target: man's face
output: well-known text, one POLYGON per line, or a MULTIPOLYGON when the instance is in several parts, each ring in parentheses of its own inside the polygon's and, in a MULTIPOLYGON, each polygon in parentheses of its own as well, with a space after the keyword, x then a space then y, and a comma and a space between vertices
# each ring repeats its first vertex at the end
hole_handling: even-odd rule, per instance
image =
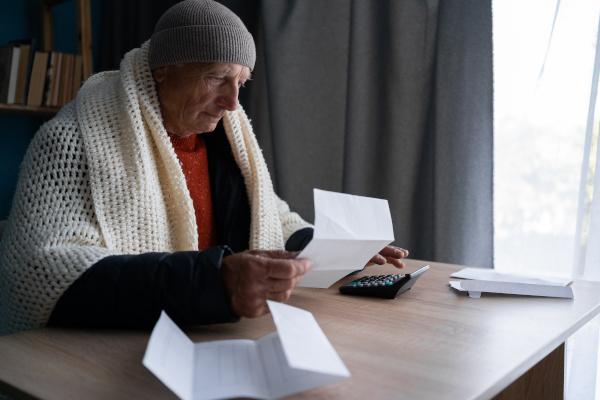
POLYGON ((198 133, 210 132, 214 130, 226 111, 233 111, 237 109, 239 90, 250 77, 250 68, 241 65, 228 63, 215 63, 211 64, 187 64, 158 68, 152 72, 156 83, 163 118, 166 130, 171 134, 182 137, 198 133))

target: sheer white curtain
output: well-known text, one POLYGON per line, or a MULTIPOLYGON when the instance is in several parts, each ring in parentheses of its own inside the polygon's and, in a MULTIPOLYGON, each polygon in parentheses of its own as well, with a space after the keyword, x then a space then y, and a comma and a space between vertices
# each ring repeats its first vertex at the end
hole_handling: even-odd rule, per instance
MULTIPOLYGON (((600 127, 599 99, 600 57, 600 18, 599 16, 595 52, 594 70, 591 85, 585 141, 581 172, 578 214, 575 239, 575 251, 573 267, 573 276, 577 279, 600 280, 600 149, 598 142, 600 127)), ((570 400, 600 399, 600 370, 599 366, 600 356, 599 348, 600 342, 600 317, 598 317, 578 331, 567 343, 566 398, 570 400)))
POLYGON ((567 276, 571 274, 574 250, 582 154, 584 146, 594 59, 597 19, 600 3, 596 0, 562 0, 559 4, 552 0, 495 0, 494 5, 494 203, 494 265, 498 270, 567 276))
MULTIPOLYGON (((578 279, 600 280, 600 147, 597 142, 600 125, 600 104, 598 85, 600 62, 600 1, 593 0, 493 0, 494 20, 495 138, 494 161, 495 177, 494 244, 495 268, 502 271, 569 276, 578 279)), ((599 321, 598 317, 583 328, 567 342, 565 398, 571 400, 600 399, 599 321)))

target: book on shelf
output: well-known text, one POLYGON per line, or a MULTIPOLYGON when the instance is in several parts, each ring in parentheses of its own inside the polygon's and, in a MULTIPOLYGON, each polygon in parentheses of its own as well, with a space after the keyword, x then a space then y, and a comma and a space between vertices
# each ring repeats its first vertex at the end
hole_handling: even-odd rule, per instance
POLYGON ((20 47, 15 45, 16 46, 12 46, 12 50, 11 63, 8 83, 7 96, 4 102, 8 104, 14 104, 15 100, 17 81, 18 70, 19 64, 20 54, 21 50, 20 47))
POLYGON ((28 43, 19 45, 20 50, 20 54, 18 66, 17 80, 16 84, 15 103, 20 104, 26 104, 26 90, 31 68, 32 56, 32 50, 31 52, 32 45, 28 43))
POLYGON ((50 55, 50 62, 48 70, 44 104, 51 107, 60 107, 72 100, 79 89, 82 81, 82 69, 81 56, 73 54, 58 52, 52 52, 50 55))
POLYGON ((33 63, 30 76, 27 100, 27 105, 37 107, 41 106, 43 101, 47 72, 49 53, 47 52, 35 52, 33 63))
POLYGON ((0 103, 11 104, 22 104, 34 107, 61 107, 73 99, 80 87, 83 79, 82 56, 78 54, 73 54, 55 51, 48 52, 36 51, 32 39, 13 41, 0 48, 0 103))
POLYGON ((60 106, 64 105, 70 101, 74 97, 72 96, 73 90, 74 72, 75 54, 65 54, 65 65, 63 77, 63 86, 61 92, 62 92, 60 106))
POLYGON ((35 41, 31 38, 27 38, 23 39, 15 40, 9 42, 8 45, 18 50, 16 51, 19 55, 17 60, 15 57, 15 50, 13 52, 13 65, 17 69, 12 71, 15 75, 11 74, 11 82, 14 82, 14 99, 12 95, 12 86, 9 86, 9 95, 6 102, 10 104, 25 104, 26 100, 26 91, 29 77, 29 73, 32 63, 32 51, 35 41))
POLYGON ((34 44, 34 40, 30 38, 14 40, 8 43, 8 46, 12 48, 11 68, 8 80, 8 87, 5 99, 0 97, 0 101, 10 104, 25 104, 25 91, 31 65, 31 50, 34 44))
POLYGON ((57 86, 53 103, 54 106, 61 106, 62 104, 64 94, 67 81, 68 57, 66 53, 60 53, 60 61, 59 70, 57 73, 58 77, 57 82, 57 86))
POLYGON ((83 69, 82 56, 79 54, 75 55, 74 67, 73 84, 72 93, 71 97, 74 99, 81 85, 83 76, 83 69))
POLYGON ((58 99, 61 81, 61 74, 63 66, 63 53, 59 52, 56 52, 56 62, 55 67, 52 73, 52 84, 50 96, 48 103, 49 106, 54 106, 54 107, 58 106, 58 99))
POLYGON ((48 66, 46 72, 46 78, 45 82, 44 93, 42 103, 45 106, 51 106, 51 98, 53 82, 54 81, 53 76, 55 73, 57 61, 57 52, 50 52, 49 55, 48 66))

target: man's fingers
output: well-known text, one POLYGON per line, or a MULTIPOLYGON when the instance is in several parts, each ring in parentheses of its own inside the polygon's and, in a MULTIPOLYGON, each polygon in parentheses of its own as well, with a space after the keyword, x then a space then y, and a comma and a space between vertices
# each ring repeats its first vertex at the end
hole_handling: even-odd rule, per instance
POLYGON ((387 258, 387 257, 400 258, 406 258, 409 254, 408 250, 396 247, 397 246, 386 246, 385 248, 381 250, 379 254, 387 258))
POLYGON ((268 313, 268 307, 266 303, 266 301, 263 305, 256 307, 252 308, 248 308, 245 314, 246 315, 241 315, 248 318, 255 318, 263 315, 268 313))
POLYGON ((268 277, 278 279, 291 279, 295 277, 304 275, 307 272, 311 265, 310 261, 306 259, 283 260, 281 259, 265 259, 265 263, 268 270, 268 277))
POLYGON ((268 311, 268 307, 266 303, 266 298, 262 297, 258 297, 250 298, 243 296, 236 296, 233 300, 233 304, 238 311, 238 315, 244 317, 252 318, 260 316, 266 314, 268 311))
POLYGON ((281 251, 253 251, 234 254, 225 258, 221 269, 226 287, 231 297, 232 310, 238 315, 242 317, 252 318, 260 316, 268 312, 266 300, 271 299, 278 301, 285 301, 289 299, 293 289, 300 278, 310 268, 311 262, 306 259, 295 259, 296 253, 281 251))
POLYGON ((299 278, 289 279, 268 279, 267 287, 269 288, 269 292, 282 292, 290 290, 294 288, 299 278))
POLYGON ((405 265, 400 259, 394 258, 387 258, 387 262, 393 265, 397 268, 401 269, 405 267, 405 265))
POLYGON ((374 256, 373 257, 370 261, 376 264, 381 265, 385 264, 386 262, 386 258, 379 254, 378 254, 374 256))
POLYGON ((268 299, 281 302, 287 301, 290 297, 292 292, 292 290, 286 290, 288 291, 279 292, 275 292, 269 293, 268 298, 268 299))

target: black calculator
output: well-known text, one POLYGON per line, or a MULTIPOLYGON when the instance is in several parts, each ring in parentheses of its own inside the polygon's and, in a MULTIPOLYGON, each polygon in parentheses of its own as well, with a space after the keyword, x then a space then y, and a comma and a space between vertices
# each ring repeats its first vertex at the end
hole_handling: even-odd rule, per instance
POLYGON ((392 299, 400 294, 409 290, 423 273, 429 269, 429 265, 426 265, 414 272, 409 274, 370 275, 359 278, 343 285, 339 289, 342 294, 354 295, 376 297, 392 299))

